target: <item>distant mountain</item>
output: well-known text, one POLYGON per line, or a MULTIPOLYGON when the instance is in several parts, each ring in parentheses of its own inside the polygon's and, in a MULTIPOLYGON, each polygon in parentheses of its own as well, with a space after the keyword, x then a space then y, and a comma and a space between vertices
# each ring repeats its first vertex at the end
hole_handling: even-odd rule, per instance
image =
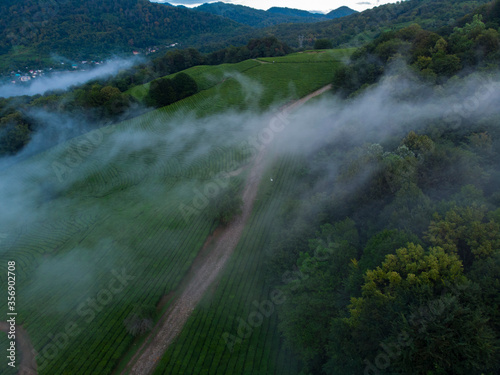
POLYGON ((290 16, 309 18, 313 17, 315 20, 319 21, 338 18, 347 16, 358 12, 346 6, 342 6, 326 14, 308 12, 308 11, 301 10, 289 8, 284 8, 276 7, 270 8, 267 12, 275 14, 280 14, 290 16))
POLYGON ((225 3, 221 2, 216 3, 207 3, 194 8, 194 10, 203 13, 207 13, 227 18, 239 23, 258 28, 261 28, 271 26, 282 23, 293 22, 288 20, 291 18, 281 15, 269 15, 266 11, 260 10, 245 6, 225 3))
POLYGON ((290 8, 284 7, 273 7, 269 9, 266 12, 276 14, 280 14, 288 16, 302 17, 309 18, 309 17, 324 18, 325 14, 314 13, 308 12, 308 11, 290 8))
POLYGON ((175 43, 185 46, 222 42, 228 38, 252 32, 252 28, 229 19, 184 8, 154 3, 147 0, 71 0, 42 2, 38 0, 1 0, 0 5, 0 14, 9 15, 0 19, 0 70, 15 69, 18 65, 35 67, 52 55, 60 55, 72 59, 81 59, 102 58, 120 52, 130 52, 156 46, 164 46, 175 43))
POLYGON ((221 2, 207 3, 194 8, 195 10, 221 16, 246 25, 258 28, 262 28, 285 23, 311 23, 340 17, 357 12, 349 8, 345 7, 339 8, 339 12, 334 14, 337 10, 331 12, 331 16, 323 14, 315 13, 297 9, 273 7, 266 11, 260 10, 245 6, 221 2))
POLYGON ((342 6, 326 14, 326 18, 333 19, 344 17, 358 12, 346 6, 342 6))
MULTIPOLYGON (((480 5, 490 3, 490 0, 442 0, 438 1, 432 0, 407 0, 401 2, 382 5, 365 11, 313 24, 306 23, 294 24, 280 24, 261 30, 264 35, 274 35, 280 40, 292 47, 298 47, 300 39, 305 47, 312 47, 316 39, 329 39, 333 41, 334 46, 351 45, 361 45, 375 37, 384 30, 401 28, 415 22, 429 30, 447 29, 450 33, 456 21, 460 19, 480 5)), ((332 18, 337 14, 342 15, 345 10, 342 6, 326 15, 332 18)))

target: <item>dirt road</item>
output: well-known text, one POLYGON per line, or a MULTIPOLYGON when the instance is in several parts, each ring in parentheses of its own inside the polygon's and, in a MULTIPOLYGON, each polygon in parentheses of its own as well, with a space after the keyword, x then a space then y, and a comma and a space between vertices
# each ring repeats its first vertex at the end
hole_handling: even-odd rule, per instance
MULTIPOLYGON (((205 254, 199 267, 188 273, 187 278, 183 284, 183 288, 180 294, 161 318, 150 336, 129 363, 121 374, 129 373, 135 375, 150 375, 154 370, 159 360, 170 345, 181 331, 189 316, 210 286, 215 280, 221 271, 237 245, 251 213, 265 166, 264 159, 267 148, 263 148, 250 164, 251 169, 243 193, 243 203, 242 214, 226 227, 219 230, 218 236, 214 237, 211 246, 212 250, 207 254, 205 254)), ((312 98, 317 96, 330 89, 332 85, 328 85, 299 100, 293 102, 282 108, 282 113, 286 114, 299 107, 312 98)))

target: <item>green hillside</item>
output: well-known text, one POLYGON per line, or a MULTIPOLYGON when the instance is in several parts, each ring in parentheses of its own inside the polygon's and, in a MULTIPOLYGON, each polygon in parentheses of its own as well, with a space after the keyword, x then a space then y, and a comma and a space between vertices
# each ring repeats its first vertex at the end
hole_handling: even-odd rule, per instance
MULTIPOLYGON (((251 121, 251 128, 242 128, 239 111, 251 109, 262 110, 305 95, 331 82, 339 63, 332 58, 314 63, 307 62, 287 63, 279 61, 273 64, 250 60, 236 65, 192 68, 186 72, 195 77, 204 90, 193 96, 128 121, 104 128, 74 139, 3 172, 4 181, 15 181, 23 189, 31 190, 38 214, 28 223, 14 221, 2 223, 3 230, 11 235, 0 243, 2 263, 16 258, 19 283, 18 321, 28 332, 38 356, 38 374, 110 374, 135 341, 125 321, 139 309, 153 321, 161 311, 156 309, 160 301, 169 302, 165 297, 175 291, 208 236, 220 222, 220 207, 212 203, 197 210, 195 215, 187 214, 181 207, 192 207, 197 191, 201 191, 223 171, 226 177, 215 202, 230 194, 239 194, 245 174, 228 178, 227 174, 246 164, 250 155, 240 142, 265 124, 251 121), (118 275, 130 275, 123 288, 109 297, 109 285, 118 275), (234 120, 219 122, 217 116, 229 110, 235 110, 234 120), (51 268, 65 267, 56 280, 49 277, 51 268), (52 341, 55 335, 66 339, 59 347, 52 341)), ((289 360, 289 353, 280 341, 275 319, 267 325, 271 331, 265 334, 270 343, 264 347, 254 341, 245 349, 261 357, 273 352, 277 368, 289 368, 292 374, 298 367, 289 360)), ((238 256, 255 258, 255 244, 239 247, 238 256)), ((237 367, 248 366, 245 353, 230 357, 237 367)), ((254 296, 266 291, 261 289, 262 280, 255 279, 254 296)), ((244 291, 235 291, 242 299, 244 291)), ((230 304, 225 294, 221 299, 230 304)))
POLYGON ((228 3, 218 2, 213 3, 206 3, 194 8, 195 10, 225 17, 242 24, 248 25, 253 27, 260 28, 286 23, 309 23, 323 21, 330 19, 343 17, 357 12, 347 7, 343 7, 333 10, 327 14, 312 13, 310 12, 296 9, 272 7, 266 11, 245 6, 228 3))
MULTIPOLYGON (((266 254, 264 250, 270 246, 276 227, 273 223, 284 206, 280 197, 288 196, 293 189, 293 175, 296 171, 297 159, 287 157, 276 160, 264 178, 258 197, 258 203, 235 252, 213 292, 206 296, 194 312, 177 340, 164 355, 154 375, 179 374, 275 374, 292 375, 300 373, 300 362, 295 354, 283 344, 277 326, 277 314, 273 311, 254 327, 250 327, 251 337, 243 339, 237 333, 242 320, 246 322, 259 310, 258 304, 269 299, 273 289, 266 282, 266 254), (271 183, 271 177, 278 182, 271 183)), ((269 155, 269 159, 275 159, 278 155, 269 155)))
MULTIPOLYGON (((224 75, 235 72, 241 73, 249 69, 259 66, 259 63, 253 60, 247 60, 243 62, 235 64, 224 64, 212 66, 200 65, 184 70, 183 72, 191 76, 197 83, 199 90, 206 90, 211 88, 222 82, 224 79, 224 75)), ((149 89, 150 83, 136 86, 128 90, 127 92, 141 101, 146 95, 149 89)), ((177 73, 163 77, 166 78, 173 78, 177 73)))
MULTIPOLYGON (((229 104, 229 108, 247 109, 251 108, 261 110, 267 109, 272 105, 287 99, 302 97, 313 91, 318 89, 332 81, 337 67, 340 61, 348 57, 351 50, 314 51, 292 54, 282 57, 262 58, 254 60, 249 60, 235 64, 225 64, 217 66, 197 66, 183 71, 196 80, 201 91, 184 101, 171 105, 182 108, 186 102, 195 103, 191 106, 199 117, 222 110, 229 104), (225 101, 216 101, 212 99, 221 95, 226 98, 225 101), (241 92, 240 88, 246 86, 246 92, 241 92)), ((145 98, 149 85, 144 83, 127 91, 139 99, 145 98)))
POLYGON ((35 68, 48 62, 49 58, 57 55, 73 60, 100 60, 118 53, 131 53, 135 50, 144 51, 148 48, 164 50, 167 46, 175 43, 198 46, 202 44, 220 42, 226 39, 228 35, 234 36, 250 32, 251 28, 227 19, 185 8, 174 7, 143 0, 98 0, 40 2, 32 0, 14 1, 9 0, 0 3, 0 14, 11 14, 0 21, 0 71, 22 69, 28 66, 35 68))

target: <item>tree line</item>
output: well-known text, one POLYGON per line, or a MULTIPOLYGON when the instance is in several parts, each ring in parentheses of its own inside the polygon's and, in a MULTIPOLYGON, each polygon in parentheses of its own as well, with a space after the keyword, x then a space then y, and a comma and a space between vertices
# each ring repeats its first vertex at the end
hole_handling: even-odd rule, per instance
MULTIPOLYGON (((208 54, 204 54, 193 48, 182 50, 170 51, 163 55, 118 73, 115 77, 93 81, 74 87, 67 91, 51 91, 41 95, 7 98, 0 98, 0 156, 16 154, 28 144, 37 130, 50 125, 31 115, 37 109, 79 118, 94 127, 98 127, 143 113, 146 109, 133 97, 126 92, 129 88, 146 83, 151 82, 146 104, 155 107, 164 106, 194 94, 198 89, 195 81, 186 74, 177 74, 172 80, 159 78, 199 65, 216 65, 224 63, 236 63, 250 58, 282 56, 291 52, 290 47, 273 37, 266 37, 250 40, 245 46, 225 48, 208 54)), ((49 142, 46 147, 53 145, 49 142)))
MULTIPOLYGON (((293 192, 281 214, 276 235, 269 246, 268 281, 285 293, 286 301, 279 310, 279 326, 288 344, 304 361, 304 374, 410 374, 420 375, 471 374, 494 375, 500 367, 500 178, 500 114, 485 113, 471 116, 433 118, 422 124, 410 119, 395 118, 388 126, 393 133, 388 137, 371 128, 369 115, 364 124, 354 121, 332 141, 302 161, 293 174, 293 192), (318 184, 324 188, 309 190, 318 184), (338 171, 332 175, 331 165, 338 171)), ((384 34, 355 53, 350 64, 341 69, 334 82, 336 93, 343 96, 347 104, 385 77, 397 83, 407 79, 414 83, 398 94, 397 102, 411 106, 423 100, 439 102, 452 86, 457 93, 467 89, 468 77, 481 77, 476 90, 487 90, 487 81, 497 73, 499 58, 499 39, 498 35, 500 0, 474 12, 441 34, 426 30, 416 24, 384 34)))

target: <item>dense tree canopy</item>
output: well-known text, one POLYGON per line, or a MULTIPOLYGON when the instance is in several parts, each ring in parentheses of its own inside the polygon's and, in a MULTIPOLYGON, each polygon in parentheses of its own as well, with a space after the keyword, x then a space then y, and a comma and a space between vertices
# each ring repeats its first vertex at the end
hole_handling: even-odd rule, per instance
MULTIPOLYGON (((292 201, 281 219, 281 230, 270 247, 269 279, 285 293, 287 300, 279 312, 280 328, 287 341, 305 362, 304 374, 413 374, 417 375, 460 374, 492 375, 498 373, 500 346, 500 262, 499 140, 498 113, 462 117, 458 123, 445 116, 425 123, 415 123, 418 131, 408 128, 412 118, 389 124, 395 132, 390 138, 370 131, 371 119, 367 118, 365 126, 353 122, 343 134, 314 155, 308 155, 307 167, 296 173, 295 194, 298 210, 292 201), (317 176, 328 176, 333 163, 339 174, 322 182, 320 191, 308 192, 300 183, 307 180, 307 186, 313 186, 317 176)), ((478 80, 475 89, 482 94, 489 76, 498 73, 498 11, 500 2, 496 1, 440 32, 426 30, 417 24, 383 34, 353 54, 351 60, 335 77, 336 92, 350 101, 363 100, 381 79, 397 82, 410 77, 409 89, 396 98, 399 104, 438 100, 452 87, 459 93, 466 87, 465 82, 478 80)))
POLYGON ((178 43, 198 46, 212 42, 220 42, 229 35, 233 36, 242 35, 251 31, 250 27, 242 25, 228 19, 182 7, 174 7, 143 0, 91 0, 79 1, 73 0, 42 2, 33 0, 3 1, 0 5, 0 14, 9 15, 0 19, 0 50, 2 54, 0 69, 11 69, 25 68, 28 61, 19 59, 26 55, 33 57, 28 64, 33 68, 42 65, 50 56, 59 55, 73 60, 80 59, 88 60, 99 59, 118 53, 126 52, 130 53, 134 50, 144 50, 150 47, 158 49, 174 43, 178 43), (18 55, 19 50, 30 52, 18 55))

